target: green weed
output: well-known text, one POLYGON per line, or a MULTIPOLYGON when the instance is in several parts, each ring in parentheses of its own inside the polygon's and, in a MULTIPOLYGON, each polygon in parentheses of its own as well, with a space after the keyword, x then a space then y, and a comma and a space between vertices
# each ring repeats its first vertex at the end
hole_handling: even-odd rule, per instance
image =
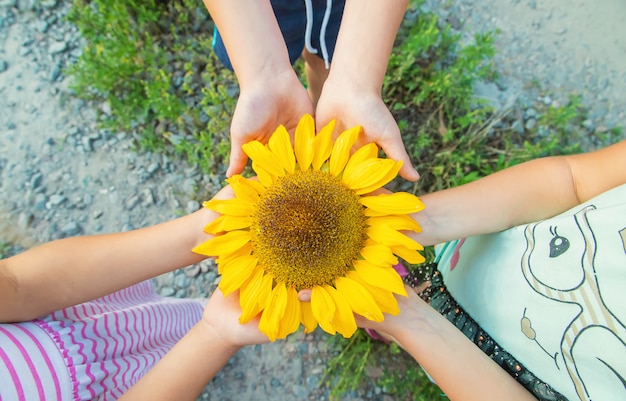
POLYGON ((76 95, 87 100, 108 105, 110 112, 100 114, 101 125, 114 131, 131 131, 136 133, 138 149, 178 155, 191 164, 197 165, 205 172, 223 168, 223 160, 227 155, 230 117, 235 103, 234 92, 227 89, 234 86, 234 75, 220 66, 211 48, 212 22, 201 4, 191 0, 170 1, 74 0, 72 10, 67 18, 77 26, 86 42, 83 53, 77 62, 68 68, 76 95))
POLYGON ((321 384, 326 384, 330 389, 331 400, 337 398, 350 391, 356 389, 364 378, 366 369, 372 349, 372 341, 364 332, 359 330, 353 336, 348 339, 338 336, 329 337, 330 347, 339 350, 337 354, 330 360, 322 377, 321 384))

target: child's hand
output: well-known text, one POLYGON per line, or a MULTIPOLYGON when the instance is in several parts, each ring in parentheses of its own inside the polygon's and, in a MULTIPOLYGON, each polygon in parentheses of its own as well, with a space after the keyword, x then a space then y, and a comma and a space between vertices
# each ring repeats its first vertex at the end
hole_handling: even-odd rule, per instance
MULTIPOLYGON (((220 216, 220 214, 214 211, 204 207, 203 207, 190 215, 192 223, 188 232, 195 234, 193 243, 190 249, 205 242, 212 237, 204 232, 204 228, 220 216)), ((234 198, 235 195, 231 185, 226 185, 215 194, 212 199, 226 200, 234 198)))
POLYGON ((369 320, 359 315, 355 315, 356 322, 358 327, 375 330, 384 336, 386 334, 393 337, 397 336, 401 331, 423 326, 420 322, 424 322, 428 313, 432 310, 428 304, 418 296, 415 290, 409 286, 405 285, 405 287, 408 297, 395 295, 400 311, 399 315, 393 315, 385 314, 383 322, 377 322, 369 320))
POLYGON ((218 335, 227 347, 236 348, 240 348, 247 345, 258 344, 269 342, 267 336, 259 331, 258 326, 259 318, 254 319, 244 324, 239 324, 239 318, 242 312, 239 303, 239 291, 235 292, 225 297, 218 287, 209 300, 204 311, 202 320, 206 327, 218 335))
POLYGON ((244 168, 248 158, 241 148, 243 144, 256 139, 265 144, 278 125, 283 125, 292 135, 302 115, 307 114, 313 114, 313 107, 307 92, 298 79, 293 69, 270 77, 260 77, 255 81, 242 86, 241 91, 233 117, 231 127, 231 151, 227 177, 240 173, 244 168))
POLYGON ((374 142, 383 149, 387 157, 396 160, 402 160, 403 164, 399 174, 404 178, 411 181, 419 180, 419 173, 414 169, 404 146, 399 128, 394 118, 382 100, 379 94, 360 91, 344 81, 337 84, 329 76, 318 102, 315 116, 317 129, 321 128, 334 118, 338 121, 335 130, 336 134, 354 126, 359 125, 363 127, 364 135, 360 136, 356 145, 361 146, 367 143, 374 142))
MULTIPOLYGON (((357 326, 364 329, 371 329, 376 331, 380 335, 390 341, 396 341, 394 336, 401 331, 420 326, 420 319, 423 320, 425 315, 424 311, 431 309, 417 294, 415 290, 409 286, 405 285, 408 297, 395 295, 400 310, 400 314, 395 316, 393 315, 385 314, 383 322, 376 322, 368 319, 358 314, 354 314, 357 326)), ((311 298, 311 289, 303 289, 298 292, 298 297, 301 302, 310 302, 311 298)))

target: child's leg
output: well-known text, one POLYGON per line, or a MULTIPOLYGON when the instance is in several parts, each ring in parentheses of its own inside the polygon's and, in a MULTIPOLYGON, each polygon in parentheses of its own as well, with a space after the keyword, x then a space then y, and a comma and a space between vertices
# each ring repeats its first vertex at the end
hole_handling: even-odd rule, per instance
POLYGON ((305 48, 302 53, 305 64, 305 71, 307 80, 308 92, 313 104, 314 109, 315 108, 319 99, 325 81, 328 76, 329 70, 326 69, 324 60, 318 56, 309 52, 305 48))

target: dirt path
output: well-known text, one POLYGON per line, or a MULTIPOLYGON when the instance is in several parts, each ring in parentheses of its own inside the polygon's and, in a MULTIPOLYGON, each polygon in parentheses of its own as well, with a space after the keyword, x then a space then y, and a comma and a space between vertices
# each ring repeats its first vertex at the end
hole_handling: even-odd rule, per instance
POLYGON ((484 0, 468 1, 464 0, 456 4, 462 16, 466 33, 496 29, 500 31, 497 41, 498 53, 496 57, 497 66, 503 75, 505 83, 522 91, 533 83, 538 83, 547 92, 556 96, 566 96, 571 93, 580 93, 584 104, 591 108, 591 116, 597 124, 612 126, 626 126, 625 114, 626 108, 626 3, 622 0, 577 0, 565 2, 558 0, 484 0))

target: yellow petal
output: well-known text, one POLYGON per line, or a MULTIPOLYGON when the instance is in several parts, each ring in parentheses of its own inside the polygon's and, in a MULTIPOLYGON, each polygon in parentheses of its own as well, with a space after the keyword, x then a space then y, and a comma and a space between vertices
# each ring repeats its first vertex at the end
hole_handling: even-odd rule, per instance
POLYGON ((252 141, 241 145, 244 151, 255 164, 274 176, 284 176, 284 171, 280 163, 276 163, 276 156, 268 148, 258 141, 252 141))
POLYGON ((250 216, 240 216, 222 215, 217 218, 210 223, 204 228, 204 232, 210 234, 218 234, 227 231, 231 231, 250 227, 253 221, 250 216))
POLYGON ((423 210, 424 206, 420 199, 416 196, 405 192, 399 192, 391 194, 381 194, 373 196, 362 196, 359 201, 362 204, 367 207, 365 214, 367 216, 378 216, 381 214, 367 214, 371 211, 379 212, 383 214, 393 215, 400 214, 408 214, 418 212, 423 210))
POLYGON ((390 248, 387 246, 377 244, 375 245, 366 245, 361 249, 360 253, 363 258, 371 263, 378 265, 382 265, 387 266, 392 265, 398 263, 398 259, 394 256, 390 248))
POLYGON ((204 207, 219 213, 223 215, 240 216, 249 216, 253 214, 255 210, 255 205, 240 199, 235 198, 231 199, 222 200, 216 199, 212 199, 203 203, 204 207))
POLYGON ((287 288, 287 302, 284 315, 280 322, 279 329, 277 336, 278 339, 283 339, 297 330, 300 324, 301 316, 302 313, 300 303, 297 292, 293 287, 287 288))
POLYGON ((289 135, 289 134, 285 127, 281 125, 276 130, 269 139, 268 144, 269 148, 276 157, 283 168, 285 170, 289 173, 293 173, 295 170, 295 158, 289 135))
POLYGON ((345 296, 354 312, 359 314, 370 320, 379 322, 383 320, 383 314, 373 298, 362 285, 350 278, 346 277, 338 277, 335 282, 337 290, 345 296))
POLYGON ((330 158, 330 173, 338 177, 342 172, 349 158, 351 149, 355 143, 359 134, 362 130, 363 127, 357 126, 343 132, 336 140, 333 147, 330 158))
POLYGON ((294 149, 296 157, 300 170, 305 170, 309 168, 313 159, 314 152, 313 141, 315 134, 315 124, 313 118, 310 114, 303 115, 298 124, 295 131, 294 140, 295 144, 294 149))
POLYGON ((388 246, 396 246, 401 245, 406 247, 409 249, 422 250, 423 246, 407 236, 387 226, 380 226, 368 227, 366 230, 367 235, 376 242, 388 246))
POLYGON ((311 300, 311 307, 313 315, 323 330, 332 335, 336 335, 336 331, 331 323, 335 313, 336 307, 333 299, 323 287, 319 286, 312 287, 311 300))
POLYGON ((360 148, 352 154, 349 159, 344 170, 344 176, 351 175, 360 168, 360 165, 368 160, 373 160, 377 159, 378 153, 378 146, 374 143, 368 143, 360 148))
POLYGON ((396 167, 398 163, 390 159, 367 159, 350 171, 346 168, 342 177, 342 182, 351 189, 355 190, 355 192, 363 192, 363 188, 374 188, 368 192, 383 186, 393 179, 400 169, 396 167))
POLYGON ((250 203, 255 204, 258 202, 260 195, 264 194, 265 188, 258 183, 258 181, 244 178, 240 175, 235 175, 225 180, 230 184, 234 191, 237 198, 250 203))
POLYGON ((238 230, 229 232, 223 235, 217 236, 195 247, 192 252, 208 256, 217 256, 221 254, 230 253, 234 252, 250 242, 251 237, 249 231, 238 230))
POLYGON ((345 338, 351 337, 355 332, 357 328, 355 318, 349 303, 345 296, 334 288, 330 286, 326 286, 324 287, 335 303, 336 308, 332 323, 333 327, 345 338))
POLYGON ((241 256, 231 261, 222 267, 222 277, 219 283, 219 287, 226 296, 232 292, 241 288, 244 283, 248 280, 257 267, 258 259, 256 256, 248 255, 250 256, 241 256))
POLYGON ((320 170, 321 166, 327 161, 330 156, 332 150, 333 144, 332 139, 332 135, 336 122, 333 118, 327 125, 323 127, 313 140, 313 144, 314 152, 312 164, 315 170, 320 170))
MULTIPOLYGON (((348 274, 348 276, 359 283, 371 294, 375 301, 378 305, 383 313, 394 315, 398 315, 400 311, 397 300, 391 291, 386 290, 378 287, 373 286, 364 281, 358 274, 348 274)), ((354 271, 349 273, 355 273, 354 271)))
POLYGON ((301 302, 301 322, 304 327, 304 333, 310 333, 315 330, 318 324, 317 320, 313 314, 312 308, 310 302, 301 302))
POLYGON ((259 195, 260 196, 264 194, 266 190, 266 188, 259 180, 251 179, 246 179, 241 183, 246 185, 247 186, 251 187, 252 190, 256 191, 259 195))
POLYGON ((406 291, 401 277, 391 266, 377 266, 363 260, 358 260, 354 262, 355 271, 363 280, 371 285, 402 295, 406 295, 406 291))
POLYGON ((273 184, 274 180, 275 177, 271 174, 258 163, 257 163, 253 161, 252 163, 252 167, 256 174, 261 184, 265 187, 269 187, 273 184))
POLYGON ((243 324, 255 317, 266 307, 272 288, 272 277, 263 273, 262 269, 257 269, 246 283, 242 287, 240 293, 240 304, 242 311, 239 322, 243 324))
POLYGON ((388 215, 390 216, 376 217, 370 217, 367 221, 368 225, 373 226, 386 225, 396 230, 408 230, 416 232, 421 232, 422 230, 419 224, 414 219, 407 215, 388 215))
POLYGON ((250 255, 252 252, 253 247, 251 242, 249 242, 240 248, 228 253, 222 253, 217 257, 216 262, 218 267, 218 271, 221 275, 221 266, 227 264, 232 260, 236 258, 241 256, 250 255))
POLYGON ((394 254, 403 259, 407 262, 411 264, 419 264, 425 262, 425 257, 421 254, 415 250, 410 249, 404 246, 391 246, 390 248, 394 254))
POLYGON ((384 170, 384 174, 379 175, 378 180, 370 185, 366 185, 354 191, 357 195, 361 195, 370 193, 373 191, 382 187, 391 181, 396 177, 398 173, 401 168, 403 162, 401 160, 395 162, 392 168, 384 170))
POLYGON ((260 331, 267 335, 270 341, 275 341, 278 335, 280 322, 284 315, 287 304, 287 290, 284 283, 278 283, 274 289, 273 289, 266 307, 261 316, 258 327, 260 331))

